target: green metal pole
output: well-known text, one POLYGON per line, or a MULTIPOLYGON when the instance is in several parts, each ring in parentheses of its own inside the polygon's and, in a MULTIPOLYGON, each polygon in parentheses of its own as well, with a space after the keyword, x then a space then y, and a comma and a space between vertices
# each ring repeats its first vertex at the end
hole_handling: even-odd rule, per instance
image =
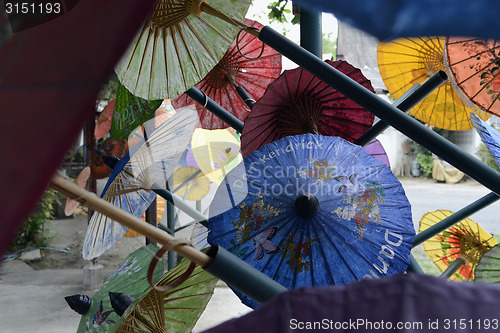
POLYGON ((417 261, 411 253, 410 256, 410 263, 407 269, 407 272, 412 272, 418 274, 425 274, 421 267, 420 266, 417 261))
MULTIPOLYGON (((398 99, 392 105, 396 107, 403 112, 407 112, 427 97, 431 93, 445 82, 446 82, 447 78, 446 72, 439 71, 421 85, 415 84, 398 99)), ((381 133, 386 130, 390 125, 380 119, 376 124, 356 140, 354 143, 358 145, 365 146, 374 139, 381 133)))
POLYGON ((466 264, 465 260, 461 257, 460 257, 457 259, 449 265, 445 271, 439 276, 443 277, 450 278, 459 268, 466 264))
POLYGON ((320 12, 300 7, 300 45, 307 50, 318 57, 318 58, 322 59, 322 13, 320 12))
POLYGON ((308 71, 318 78, 375 115, 446 161, 494 192, 500 195, 500 174, 484 163, 464 151, 454 144, 427 128, 416 120, 380 98, 342 73, 298 45, 292 42, 266 25, 259 33, 259 39, 308 71))
POLYGON ((198 89, 194 87, 185 92, 188 96, 204 107, 237 131, 241 133, 243 129, 243 122, 230 113, 215 102, 198 89))
POLYGON ((499 200, 500 197, 494 193, 490 193, 463 208, 423 231, 417 234, 414 239, 413 247, 417 246, 437 234, 445 230, 491 204, 499 200))

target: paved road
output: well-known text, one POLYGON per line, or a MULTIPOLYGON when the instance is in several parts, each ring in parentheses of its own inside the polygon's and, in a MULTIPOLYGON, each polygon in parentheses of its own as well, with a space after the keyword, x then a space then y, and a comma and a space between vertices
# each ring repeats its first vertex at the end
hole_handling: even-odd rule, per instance
MULTIPOLYGON (((432 180, 412 179, 401 180, 407 196, 412 206, 412 213, 415 227, 417 231, 420 219, 426 212, 444 209, 456 212, 476 200, 491 192, 482 185, 472 182, 453 184, 438 183, 432 180)), ((469 217, 482 226, 487 231, 493 234, 500 234, 500 200, 469 217)))

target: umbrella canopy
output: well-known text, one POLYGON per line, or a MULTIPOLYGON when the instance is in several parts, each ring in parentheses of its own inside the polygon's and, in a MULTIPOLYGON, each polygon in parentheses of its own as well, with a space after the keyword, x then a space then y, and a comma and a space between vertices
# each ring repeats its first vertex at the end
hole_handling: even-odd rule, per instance
POLYGON ((99 115, 96 122, 95 126, 94 135, 96 139, 101 139, 110 131, 111 127, 112 119, 115 106, 116 98, 110 101, 99 115))
POLYGON ((498 284, 500 283, 500 273, 499 275, 500 268, 499 264, 500 260, 500 245, 495 245, 489 250, 483 254, 474 270, 474 277, 475 281, 480 281, 498 284))
MULTIPOLYGON (((486 252, 497 243, 493 236, 480 227, 477 223, 468 218, 466 218, 455 225, 429 239, 422 244, 428 256, 443 273, 449 265, 460 257, 466 262, 449 278, 453 280, 470 280, 474 279, 474 269, 482 256, 486 252)), ((453 214, 453 212, 446 210, 439 210, 432 212, 425 213, 420 222, 419 233, 424 230, 453 214)))
POLYGON ((97 179, 101 179, 107 177, 112 173, 112 169, 104 162, 103 156, 112 156, 118 158, 122 158, 126 154, 127 150, 127 142, 124 140, 116 140, 112 138, 107 138, 106 140, 98 145, 98 150, 94 155, 94 159, 91 165, 91 169, 92 173, 97 179))
POLYGON ((211 181, 218 185, 221 183, 227 173, 239 163, 242 159, 240 152, 240 143, 227 129, 215 130, 198 129, 194 131, 191 143, 194 158, 199 168, 211 181))
MULTIPOLYGON (((385 165, 368 154, 360 147, 337 137, 304 134, 296 136, 289 136, 266 145, 245 158, 241 167, 237 167, 226 176, 226 186, 219 186, 210 208, 209 231, 208 242, 212 245, 220 245, 287 288, 349 283, 364 278, 375 278, 403 272, 407 268, 414 235, 410 205, 400 183, 385 165)), ((256 303, 244 296, 239 294, 245 304, 255 307, 256 303)))
MULTIPOLYGON (((197 266, 186 281, 171 290, 165 292, 161 292, 150 288, 139 298, 134 301, 127 309, 121 317, 116 323, 117 328, 115 332, 119 333, 124 332, 177 332, 175 333, 191 332, 199 318, 204 311, 213 294, 218 279, 198 266, 197 266)), ((179 264, 160 279, 156 284, 156 286, 162 287, 170 284, 182 275, 191 263, 188 259, 183 259, 179 264)))
POLYGON ((334 14, 337 19, 363 30, 381 40, 389 40, 402 37, 429 36, 476 36, 484 38, 500 38, 500 23, 497 19, 496 13, 500 10, 500 4, 493 0, 480 0, 476 1, 462 0, 423 0, 416 2, 412 0, 400 0, 396 2, 389 0, 365 0, 354 2, 346 0, 335 1, 323 0, 297 0, 296 4, 300 6, 334 14), (481 17, 481 20, 471 22, 470 17, 481 17))
POLYGON ((493 158, 497 165, 500 167, 500 133, 490 125, 484 121, 477 117, 473 115, 471 116, 471 120, 476 130, 479 134, 483 142, 487 148, 490 154, 493 158))
MULTIPOLYGON (((80 173, 74 180, 75 183, 82 188, 86 188, 86 186, 89 176, 90 178, 91 171, 90 167, 84 167, 80 173)), ((65 209, 64 211, 66 216, 68 216, 72 215, 75 211, 79 204, 79 202, 75 200, 68 198, 66 200, 65 209)))
POLYGON ((500 116, 500 103, 498 100, 500 96, 500 80, 499 76, 500 72, 500 40, 485 40, 474 38, 449 37, 446 42, 446 68, 451 81, 459 92, 464 101, 474 109, 478 109, 500 116))
POLYGON ((115 70, 121 83, 134 95, 150 100, 168 98, 179 95, 199 82, 220 60, 231 45, 237 34, 238 28, 216 17, 202 12, 200 6, 214 8, 238 20, 243 19, 251 2, 250 0, 234 0, 229 4, 223 0, 212 0, 196 2, 185 0, 158 0, 143 28, 134 42, 130 46, 115 70))
MULTIPOLYGON (((124 157, 116 164, 101 195, 103 199, 138 217, 144 213, 156 196, 154 192, 150 191, 152 183, 163 184, 172 173, 193 132, 198 117, 194 110, 185 110, 176 114, 149 135, 148 140, 137 145, 124 157)), ((82 253, 83 259, 89 260, 99 256, 108 249, 127 232, 127 228, 98 212, 94 212, 88 225, 83 244, 82 253)), ((155 118, 149 121, 155 123, 155 118)))
MULTIPOLYGON (((82 317, 77 332, 110 332, 114 331, 117 324, 121 319, 113 308, 109 293, 123 293, 133 298, 139 298, 144 296, 150 288, 147 278, 148 267, 155 253, 160 248, 151 245, 140 248, 129 255, 119 266, 110 277, 106 280, 101 288, 93 295, 90 309, 82 317)), ((153 278, 154 284, 163 276, 164 264, 161 260, 154 273, 153 278)))
POLYGON ((127 139, 133 130, 146 122, 154 116, 156 110, 163 104, 163 99, 149 100, 134 96, 121 84, 119 84, 116 95, 116 101, 114 109, 110 131, 112 137, 118 140, 127 139))
POLYGON ((293 290, 283 293, 244 316, 230 320, 216 327, 209 329, 204 333, 214 333, 237 332, 241 333, 260 332, 291 332, 296 331, 319 332, 424 332, 441 331, 458 332, 485 332, 498 329, 499 325, 497 318, 500 301, 500 287, 493 285, 474 283, 458 283, 440 277, 412 274, 405 274, 374 280, 364 280, 346 285, 293 290))
POLYGON ((188 200, 196 201, 200 200, 208 194, 210 187, 210 182, 208 178, 202 173, 200 173, 193 178, 194 174, 200 170, 200 169, 193 167, 185 166, 178 169, 174 172, 173 181, 174 185, 173 188, 175 189, 179 188, 176 193, 180 196, 184 197, 188 200))
POLYGON ((390 164, 389 159, 385 150, 379 140, 375 139, 373 139, 373 140, 363 147, 369 154, 386 165, 390 168, 390 164))
MULTIPOLYGON (((242 86, 254 101, 258 100, 264 93, 268 84, 278 78, 281 72, 281 54, 263 43, 255 36, 243 31, 221 60, 196 87, 221 106, 243 121, 250 112, 236 90, 236 86, 242 86)), ((183 94, 172 99, 172 105, 176 108, 185 106, 189 103, 199 108, 199 116, 202 128, 207 129, 222 129, 228 127, 227 124, 195 102, 188 99, 187 95, 183 94)), ((260 29, 264 26, 256 21, 245 19, 245 25, 260 29)))
MULTIPOLYGON (((381 76, 388 90, 395 99, 399 98, 416 83, 422 83, 437 72, 445 69, 443 57, 445 37, 419 37, 417 38, 404 38, 384 43, 380 41, 377 51, 378 64, 381 76)), ((458 131, 471 129, 470 114, 472 110, 462 101, 449 81, 447 81, 416 106, 408 112, 423 122, 442 129, 458 131)), ((487 113, 478 111, 478 115, 485 120, 489 117, 487 113)))
MULTIPOLYGON (((244 157, 268 143, 289 135, 295 135, 309 133, 338 136, 352 142, 369 129, 373 122, 374 116, 343 95, 300 67, 293 70, 287 70, 279 78, 269 85, 265 93, 260 100, 255 103, 250 114, 245 121, 241 139, 242 153, 244 157)), ((364 77, 360 70, 343 61, 326 61, 326 62, 373 92, 374 91, 368 79, 364 77)))

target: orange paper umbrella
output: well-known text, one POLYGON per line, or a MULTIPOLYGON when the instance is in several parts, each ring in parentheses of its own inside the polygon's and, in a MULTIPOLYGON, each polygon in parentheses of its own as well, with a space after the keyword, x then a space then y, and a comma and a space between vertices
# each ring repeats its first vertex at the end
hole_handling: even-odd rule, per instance
MULTIPOLYGON (((485 253, 492 247, 498 243, 490 234, 469 218, 467 218, 424 242, 423 246, 427 254, 437 267, 443 272, 456 260, 460 258, 466 263, 459 267, 457 271, 449 278, 453 280, 470 280, 474 279, 474 269, 482 256, 485 253)), ((419 233, 453 214, 453 212, 446 210, 437 210, 437 211, 426 213, 420 221, 419 233)))
POLYGON ((499 99, 500 93, 500 41, 496 40, 483 40, 475 38, 467 38, 449 37, 446 42, 446 63, 448 72, 451 80, 458 90, 466 103, 475 109, 481 109, 490 113, 500 116, 500 103, 499 99))
POLYGON ((124 139, 119 141, 112 138, 107 138, 103 143, 98 146, 98 152, 96 152, 94 160, 91 166, 92 173, 97 179, 101 179, 107 177, 112 173, 112 169, 106 165, 102 157, 103 156, 113 156, 118 158, 122 158, 126 154, 127 148, 127 143, 124 139))
MULTIPOLYGON (((388 90, 395 99, 399 98, 415 84, 422 83, 438 71, 445 70, 443 52, 445 41, 445 37, 419 37, 417 38, 403 38, 384 43, 380 41, 377 51, 378 64, 382 79, 388 90)), ((460 98, 451 84, 446 82, 434 91, 425 99, 408 112, 420 120, 428 124, 442 129, 460 131, 471 129, 470 114, 473 110, 467 107, 460 98)), ((488 119, 488 114, 479 111, 475 113, 482 119, 488 119)))
MULTIPOLYGON (((217 103, 243 121, 250 112, 236 90, 236 86, 242 86, 254 101, 258 100, 264 93, 268 84, 278 78, 281 72, 281 54, 263 43, 256 37, 243 31, 221 60, 205 77, 196 87, 217 103)), ((183 94, 172 99, 173 108, 184 107, 188 103, 195 105, 199 110, 199 116, 202 128, 207 129, 220 129, 227 128, 227 124, 192 100, 187 98, 187 95, 183 94)), ((245 24, 260 30, 264 26, 256 21, 245 19, 245 24)))

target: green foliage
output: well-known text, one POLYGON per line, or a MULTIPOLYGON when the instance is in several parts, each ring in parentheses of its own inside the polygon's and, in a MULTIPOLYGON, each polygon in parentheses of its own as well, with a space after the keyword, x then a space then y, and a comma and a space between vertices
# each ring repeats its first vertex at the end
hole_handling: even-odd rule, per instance
POLYGON ((482 143, 481 143, 477 152, 477 156, 485 163, 487 164, 494 169, 498 171, 500 171, 500 170, 498 166, 489 152, 486 146, 482 143))
POLYGON ((48 245, 52 237, 51 233, 48 227, 50 223, 51 219, 53 219, 54 205, 58 203, 57 192, 49 188, 44 194, 41 200, 31 215, 24 221, 22 226, 12 244, 10 250, 15 251, 29 247, 43 247, 48 245))
POLYGON ((416 154, 416 159, 420 166, 421 171, 422 171, 425 177, 432 177, 433 159, 432 154, 428 151, 426 152, 420 152, 416 154))
MULTIPOLYGON (((285 13, 290 14, 291 10, 284 8, 288 5, 288 0, 280 0, 272 2, 266 7, 271 10, 268 14, 268 16, 270 23, 276 22, 283 23, 287 23, 288 21, 285 15, 285 13)), ((299 23, 298 18, 297 20, 295 16, 292 20, 292 24, 296 24, 299 23)))
POLYGON ((332 32, 328 32, 330 33, 323 33, 322 44, 322 49, 323 53, 331 53, 333 56, 334 59, 336 56, 337 44, 337 40, 333 39, 332 40, 331 34, 332 36, 332 32))

